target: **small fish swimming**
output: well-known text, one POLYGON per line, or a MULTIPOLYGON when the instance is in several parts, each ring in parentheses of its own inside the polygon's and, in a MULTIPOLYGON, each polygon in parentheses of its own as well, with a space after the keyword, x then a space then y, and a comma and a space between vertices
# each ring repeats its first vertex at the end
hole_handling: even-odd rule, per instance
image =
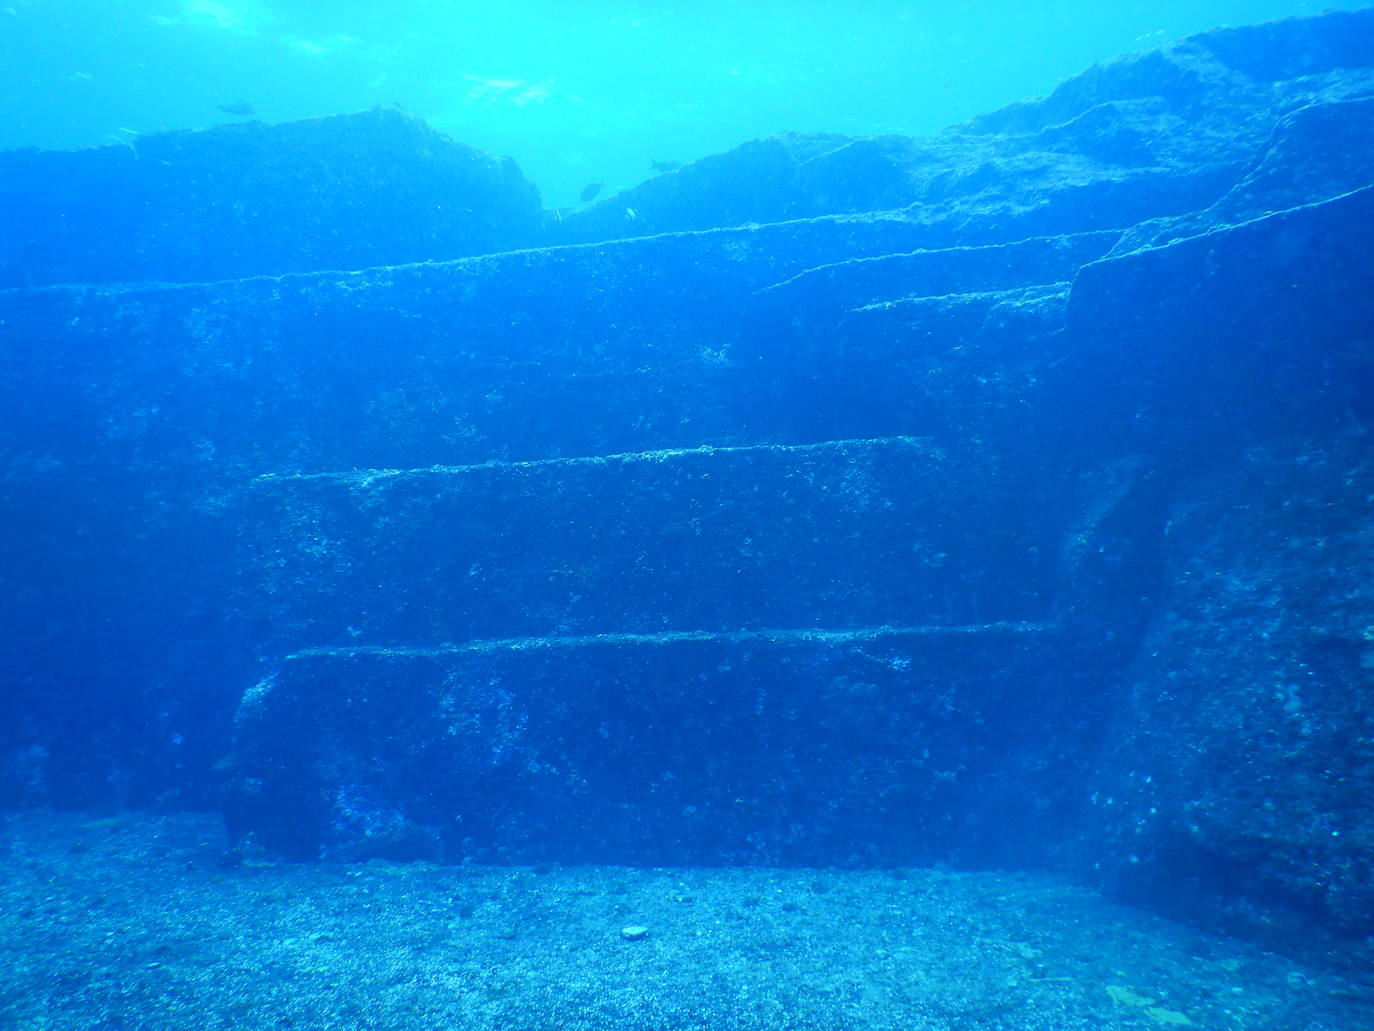
POLYGON ((605 185, 604 181, 602 182, 590 183, 583 188, 580 194, 580 202, 589 202, 597 196, 605 185))
POLYGON ((231 115, 243 117, 251 116, 256 114, 256 108, 251 104, 244 100, 240 100, 229 104, 219 105, 218 110, 231 115))
POLYGON ((650 164, 651 170, 658 173, 665 173, 679 170, 682 166, 681 162, 669 160, 665 161, 653 160, 650 164))

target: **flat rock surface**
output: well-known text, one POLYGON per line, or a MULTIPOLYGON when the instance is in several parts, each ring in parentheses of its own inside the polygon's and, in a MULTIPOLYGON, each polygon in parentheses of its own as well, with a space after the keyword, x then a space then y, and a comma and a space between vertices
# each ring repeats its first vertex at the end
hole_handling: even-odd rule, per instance
POLYGON ((0 886, 0 1026, 17 1029, 309 1028, 734 1029, 1139 1029, 1179 1028, 1353 1031, 1370 1026, 1374 987, 1315 971, 1241 943, 1195 932, 1044 877, 920 869, 870 871, 398 866, 375 862, 358 865, 222 865, 223 834, 212 817, 96 817, 30 812, 0 818, 0 849, 8 873, 0 886), (645 928, 647 935, 627 941, 626 927, 645 928))

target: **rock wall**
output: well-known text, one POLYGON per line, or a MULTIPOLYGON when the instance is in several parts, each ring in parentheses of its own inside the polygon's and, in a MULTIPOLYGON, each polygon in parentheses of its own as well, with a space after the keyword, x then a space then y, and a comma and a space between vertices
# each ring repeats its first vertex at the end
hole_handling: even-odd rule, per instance
MULTIPOLYGON (((297 857, 660 863, 951 863, 1072 869, 1131 897, 1295 949, 1294 926, 1319 929, 1347 951, 1374 930, 1371 721, 1369 431, 1374 422, 1373 121, 1374 12, 1354 12, 1209 34, 1092 69, 1054 92, 929 139, 780 136, 701 161, 578 213, 556 213, 527 249, 528 188, 506 167, 436 145, 428 158, 412 147, 425 130, 394 115, 370 115, 439 180, 460 163, 501 184, 493 237, 415 219, 357 226, 326 203, 336 245, 189 261, 155 235, 142 256, 81 254, 35 228, 31 282, 79 277, 89 284, 0 292, 0 324, 13 358, 0 385, 4 594, 0 802, 76 805, 222 805, 239 846, 297 857), (185 283, 109 285, 142 276, 185 283)), ((236 130, 266 146, 264 133, 347 135, 348 121, 236 130)), ((25 156, 9 161, 101 164, 110 156, 25 156)), ((209 133, 182 140, 189 149, 234 144, 209 133)))

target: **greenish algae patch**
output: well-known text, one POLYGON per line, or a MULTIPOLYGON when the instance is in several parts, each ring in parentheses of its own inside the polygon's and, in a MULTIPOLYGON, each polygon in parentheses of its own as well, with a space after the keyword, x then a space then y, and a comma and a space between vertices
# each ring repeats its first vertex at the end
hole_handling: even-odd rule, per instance
POLYGON ((1129 988, 1115 985, 1108 985, 1105 990, 1115 1003, 1122 1005, 1145 1007, 1153 1007, 1157 1000, 1140 994, 1129 988))
POLYGON ((1147 1016, 1162 1026, 1179 1027, 1192 1025, 1192 1021, 1184 1014, 1177 1011, 1151 1006, 1144 1011, 1147 1016))

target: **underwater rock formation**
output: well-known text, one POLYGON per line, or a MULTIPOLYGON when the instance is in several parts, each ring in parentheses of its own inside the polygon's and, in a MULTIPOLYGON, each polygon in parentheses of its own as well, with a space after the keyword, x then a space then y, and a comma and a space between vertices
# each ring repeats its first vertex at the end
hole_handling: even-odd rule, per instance
POLYGON ((394 108, 274 125, 253 121, 200 130, 139 135, 119 144, 82 151, 14 151, 0 156, 0 288, 67 283, 202 282, 323 269, 346 269, 444 259, 516 248, 533 243, 541 221, 539 193, 511 159, 494 157, 454 141, 394 108))
MULTIPOLYGON (((857 138, 833 134, 782 134, 704 158, 562 218, 552 229, 569 242, 883 211, 899 212, 923 233, 921 246, 940 247, 1111 228, 1203 210, 1240 178, 1266 146, 1275 126, 1298 112, 1369 95, 1368 11, 1359 11, 1209 32, 1095 66, 1063 83, 1049 97, 1024 101, 923 138, 897 135, 857 138)), ((1367 147, 1356 144, 1346 153, 1356 175, 1368 164, 1367 147)), ((1333 120, 1345 125, 1350 114, 1340 111, 1333 120)), ((1294 154, 1297 168, 1309 162, 1294 154)))
MULTIPOLYGON (((651 863, 961 863, 1070 869, 1172 912, 1296 949, 1295 922, 1350 944, 1374 932, 1374 831, 1359 801, 1374 792, 1374 717, 1360 691, 1373 664, 1368 436, 1374 421, 1374 119, 1374 13, 1359 11, 1216 32, 1093 68, 1042 100, 1015 105, 930 139, 779 136, 681 167, 531 235, 530 192, 510 167, 435 144, 435 189, 453 160, 488 175, 487 228, 351 224, 335 208, 338 248, 199 265, 188 281, 315 267, 320 271, 218 282, 15 289, 0 294, 4 333, 17 343, 0 395, 8 470, 0 495, 16 529, 0 542, 0 567, 16 587, 0 603, 0 646, 14 690, 0 698, 0 802, 203 806, 221 800, 240 846, 295 857, 651 863)), ((59 271, 60 240, 36 235, 54 249, 34 281, 111 279, 109 254, 59 271)), ((185 257, 159 236, 123 278, 172 278, 156 262, 185 257)), ((321 137, 322 154, 355 122, 329 120, 269 130, 321 137)), ((421 125, 378 113, 408 154, 421 125)))

